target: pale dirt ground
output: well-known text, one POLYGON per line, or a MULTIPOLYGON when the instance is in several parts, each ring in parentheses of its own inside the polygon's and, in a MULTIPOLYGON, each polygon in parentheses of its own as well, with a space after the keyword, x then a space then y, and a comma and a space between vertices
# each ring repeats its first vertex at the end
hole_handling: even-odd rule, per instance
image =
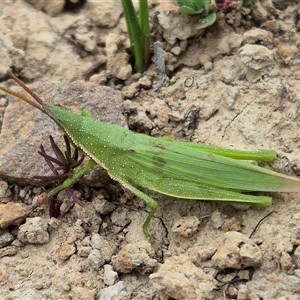
MULTIPOLYGON (((47 2, 36 1, 36 8, 24 1, 0 1, 0 76, 6 85, 6 71, 11 66, 46 101, 56 101, 75 111, 88 107, 101 119, 123 125, 127 123, 130 129, 155 136, 169 136, 177 140, 201 142, 236 149, 256 150, 275 149, 279 159, 265 166, 296 177, 299 172, 299 115, 300 43, 297 1, 256 1, 251 10, 235 10, 224 15, 219 12, 217 24, 205 30, 195 30, 193 24, 198 20, 181 16, 172 1, 151 1, 153 41, 161 40, 167 65, 167 80, 159 91, 153 92, 157 77, 154 62, 145 73, 132 75, 127 53, 126 28, 119 1, 89 1, 74 8, 70 3, 63 12, 64 1, 47 2), (122 93, 106 90, 106 99, 103 90, 95 91, 101 101, 101 109, 97 110, 97 98, 83 93, 81 99, 65 100, 61 81, 78 83, 86 93, 96 88, 87 84, 85 80, 98 85, 106 85, 122 93)), ((300 299, 300 194, 273 193, 273 206, 265 209, 235 207, 214 202, 196 201, 174 201, 155 196, 159 203, 159 209, 149 228, 157 240, 151 245, 141 231, 141 227, 147 215, 144 204, 103 173, 88 179, 89 187, 82 183, 75 187, 79 197, 85 201, 85 209, 73 204, 64 194, 59 195, 64 202, 60 219, 49 219, 47 207, 42 207, 25 218, 28 207, 40 199, 42 190, 32 178, 38 169, 43 175, 46 168, 42 159, 36 154, 41 141, 46 147, 49 133, 61 136, 51 121, 45 121, 41 115, 15 100, 3 95, 1 99, 1 177, 9 183, 1 182, 0 285, 0 299, 245 299, 300 299), (18 225, 5 224, 4 211, 21 219, 18 225), (258 222, 272 212, 260 225, 252 237, 248 238, 258 222), (26 203, 18 212, 16 203, 26 203)))

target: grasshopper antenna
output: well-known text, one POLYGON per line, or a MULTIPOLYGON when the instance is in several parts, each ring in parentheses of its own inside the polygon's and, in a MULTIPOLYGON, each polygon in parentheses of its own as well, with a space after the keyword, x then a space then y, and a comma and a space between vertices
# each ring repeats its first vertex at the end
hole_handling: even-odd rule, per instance
POLYGON ((16 76, 10 71, 7 71, 8 75, 13 79, 29 94, 35 99, 37 103, 36 103, 24 96, 18 93, 12 91, 3 87, 0 87, 0 91, 1 90, 26 102, 32 106, 44 112, 43 108, 43 102, 41 98, 33 92, 30 88, 25 85, 25 83, 16 76))

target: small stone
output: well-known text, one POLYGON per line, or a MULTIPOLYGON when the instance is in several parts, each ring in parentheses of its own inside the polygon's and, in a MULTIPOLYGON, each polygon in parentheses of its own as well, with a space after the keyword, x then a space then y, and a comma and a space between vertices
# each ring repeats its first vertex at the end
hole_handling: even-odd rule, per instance
POLYGON ((276 52, 277 56, 287 65, 294 59, 295 55, 299 52, 297 48, 298 47, 288 45, 286 44, 279 44, 276 52))
POLYGON ((266 29, 274 33, 276 33, 280 30, 280 26, 277 20, 273 19, 274 20, 270 20, 266 22, 266 29))
POLYGON ((48 1, 40 0, 26 0, 30 3, 37 9, 40 10, 44 10, 48 15, 52 16, 52 17, 57 15, 63 11, 65 4, 65 0, 48 1))
POLYGON ((61 225, 62 221, 58 219, 52 217, 49 221, 49 226, 50 226, 54 229, 56 229, 61 225))
POLYGON ((184 238, 190 237, 197 232, 198 228, 198 227, 200 224, 200 220, 195 216, 191 216, 189 217, 183 218, 175 222, 172 228, 172 232, 174 232, 178 233, 181 237, 186 237, 184 238))
POLYGON ((241 259, 241 265, 244 266, 251 266, 256 267, 261 265, 262 261, 262 255, 260 250, 256 244, 252 243, 245 243, 245 244, 241 246, 240 253, 239 252, 241 259))
POLYGON ((291 293, 296 294, 300 293, 300 278, 296 276, 292 275, 288 275, 284 277, 285 285, 286 283, 287 287, 291 293))
POLYGON ((58 248, 57 252, 59 259, 63 261, 68 259, 75 253, 76 249, 75 245, 73 244, 67 244, 63 246, 59 248, 58 248))
POLYGON ((216 210, 212 213, 211 217, 211 221, 214 228, 215 229, 220 229, 224 222, 224 218, 222 216, 221 212, 217 210, 216 210))
POLYGON ((282 235, 279 239, 278 243, 276 245, 276 249, 279 254, 281 254, 283 252, 291 253, 293 250, 293 243, 292 243, 290 238, 288 237, 282 237, 282 235))
POLYGON ((140 86, 138 82, 134 82, 134 83, 129 84, 131 85, 124 86, 122 90, 122 94, 124 98, 129 99, 133 98, 135 95, 139 90, 139 86, 140 86))
POLYGON ((78 251, 78 256, 83 257, 88 257, 88 256, 90 253, 92 249, 90 246, 78 246, 77 249, 78 247, 77 253, 78 251))
POLYGON ((234 231, 240 232, 241 230, 241 221, 240 219, 236 217, 232 217, 232 218, 225 220, 224 223, 221 228, 223 232, 234 231))
POLYGON ((199 62, 201 66, 203 66, 207 63, 212 61, 211 57, 209 55, 205 54, 201 54, 199 58, 199 62))
POLYGON ((93 234, 90 241, 90 245, 91 245, 93 249, 101 249, 101 247, 103 247, 104 242, 104 238, 98 234, 93 234))
POLYGON ((112 33, 107 36, 106 41, 107 64, 107 70, 110 75, 122 80, 127 80, 131 76, 132 72, 132 68, 129 62, 129 56, 126 52, 125 40, 118 35, 112 33))
POLYGON ((84 208, 78 205, 75 205, 73 209, 74 217, 75 215, 78 220, 81 220, 82 224, 80 227, 82 227, 81 229, 77 228, 80 232, 74 234, 79 236, 78 237, 78 238, 83 239, 85 234, 84 231, 84 227, 85 229, 87 225, 88 226, 88 230, 93 233, 98 232, 101 224, 102 224, 102 220, 100 216, 96 211, 92 203, 86 203, 84 208))
POLYGON ((7 231, 4 231, 0 236, 0 248, 2 248, 6 246, 11 243, 14 239, 14 236, 7 231))
POLYGON ((122 280, 114 285, 106 288, 101 289, 98 295, 97 299, 102 300, 108 300, 112 299, 125 300, 129 299, 129 295, 126 291, 125 286, 124 288, 124 283, 122 280))
MULTIPOLYGON (((191 37, 200 36, 203 30, 196 29, 195 25, 198 21, 197 18, 191 18, 188 16, 181 14, 168 13, 170 11, 163 11, 160 5, 160 12, 157 16, 157 20, 159 24, 162 28, 163 35, 165 39, 170 45, 174 45, 177 39, 182 40, 186 40, 191 37), (186 26, 182 26, 183 23, 186 26)), ((178 7, 175 8, 178 9, 178 7)))
POLYGON ((79 225, 75 225, 71 227, 68 233, 67 243, 70 244, 71 244, 77 241, 78 240, 82 240, 85 236, 85 231, 83 227, 79 225))
POLYGON ((116 205, 106 200, 105 200, 103 195, 98 195, 93 199, 92 203, 94 207, 97 212, 103 215, 106 215, 113 211, 116 207, 116 205))
POLYGON ((254 242, 244 235, 237 232, 231 231, 224 234, 224 237, 220 241, 220 245, 212 258, 212 263, 216 266, 221 269, 230 268, 239 269, 243 267, 257 267, 261 265, 262 261, 262 254, 258 246, 254 242))
POLYGON ((259 28, 255 28, 245 32, 243 36, 243 42, 247 44, 254 44, 258 43, 264 45, 271 45, 273 42, 273 36, 270 32, 259 28))
POLYGON ((41 218, 42 217, 36 217, 34 218, 27 218, 26 222, 25 224, 20 226, 19 229, 18 235, 18 239, 22 241, 22 242, 34 244, 43 244, 48 243, 49 239, 49 234, 47 230, 48 226, 48 224, 46 220, 41 218))
POLYGON ((181 53, 181 48, 178 46, 173 47, 170 51, 171 53, 177 56, 181 53))
POLYGON ((255 45, 247 44, 241 48, 239 52, 241 61, 248 67, 255 70, 259 70, 263 68, 272 66, 274 63, 273 55, 272 51, 265 47, 260 45, 255 45))
POLYGON ((4 229, 11 225, 19 225, 19 223, 23 221, 32 211, 32 209, 28 206, 24 204, 20 203, 8 202, 10 203, 4 204, 0 204, 0 228, 4 229))
POLYGON ((213 291, 216 287, 216 280, 210 275, 205 274, 203 270, 199 267, 196 267, 192 262, 190 258, 184 255, 174 256, 172 258, 168 259, 162 264, 157 272, 150 275, 150 280, 155 289, 172 298, 177 299, 193 300, 196 299, 214 299, 213 295, 213 291))
POLYGON ((8 203, 12 198, 12 194, 9 188, 9 187, 8 183, 4 181, 0 181, 0 203, 8 203))
POLYGON ((209 71, 212 70, 213 66, 212 62, 208 62, 204 64, 204 67, 205 71, 209 71))
POLYGON ((88 258, 87 259, 91 267, 95 270, 99 270, 105 263, 105 261, 100 252, 98 249, 93 249, 88 256, 88 258))
POLYGON ((105 284, 109 286, 113 286, 118 278, 118 273, 114 271, 112 266, 108 264, 107 264, 103 266, 104 271, 103 278, 105 284))
POLYGON ((132 101, 127 99, 123 103, 123 109, 125 113, 130 114, 136 113, 137 109, 137 108, 136 104, 132 101))
POLYGON ((130 116, 129 118, 128 125, 133 128, 137 128, 142 131, 150 131, 153 127, 153 125, 150 119, 146 116, 145 112, 140 111, 134 116, 130 116))
POLYGON ((249 294, 250 294, 248 289, 246 285, 242 284, 241 285, 240 283, 238 292, 237 296, 237 300, 249 300, 250 298, 249 299, 249 294))
POLYGON ((238 273, 239 280, 240 279, 248 281, 251 280, 251 274, 249 270, 245 269, 246 270, 240 270, 238 273))
POLYGON ((19 249, 15 246, 8 246, 6 247, 5 247, 1 249, 0 250, 0 258, 4 257, 5 256, 12 256, 16 254, 18 250, 16 249, 19 249))
POLYGON ((116 251, 116 245, 114 242, 106 240, 106 239, 98 234, 95 234, 92 236, 91 243, 92 248, 97 249, 99 250, 105 262, 109 262, 116 251), (99 236, 101 238, 95 238, 95 236, 99 236))
POLYGON ((285 270, 289 270, 291 268, 292 264, 292 259, 290 255, 286 252, 282 252, 280 259, 280 263, 283 269, 285 270))
POLYGON ((123 12, 121 3, 117 1, 97 1, 87 0, 89 8, 88 12, 90 15, 93 22, 96 25, 100 27, 113 27, 117 24, 122 13, 123 12))
POLYGON ((145 76, 141 77, 138 81, 139 85, 143 87, 144 88, 150 88, 152 86, 152 82, 151 81, 148 77, 145 76))
POLYGON ((227 289, 226 290, 226 294, 229 299, 236 299, 238 294, 238 289, 232 285, 229 285, 227 289))
POLYGON ((268 13, 263 7, 260 2, 254 2, 256 3, 252 6, 251 13, 252 17, 256 23, 260 24, 267 21, 268 13))
POLYGON ((205 261, 210 260, 215 253, 216 253, 218 246, 217 244, 214 245, 212 244, 209 245, 204 247, 198 251, 198 254, 201 260, 201 261, 205 261))
POLYGON ((144 274, 153 270, 157 263, 157 261, 153 258, 155 253, 151 246, 149 242, 144 241, 139 243, 131 244, 126 245, 117 255, 112 257, 112 263, 115 270, 122 273, 129 273, 134 270, 138 271, 139 273, 144 274))
POLYGON ((104 72, 100 72, 99 74, 95 74, 90 77, 89 82, 93 83, 94 84, 101 85, 105 85, 106 83, 108 78, 106 72, 102 71, 104 72))

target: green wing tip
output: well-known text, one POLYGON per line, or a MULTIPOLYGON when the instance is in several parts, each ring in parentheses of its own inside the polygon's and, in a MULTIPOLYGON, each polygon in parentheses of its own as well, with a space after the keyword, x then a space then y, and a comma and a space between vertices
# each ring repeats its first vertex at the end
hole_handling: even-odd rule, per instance
POLYGON ((259 202, 253 204, 253 206, 260 207, 264 208, 272 205, 272 198, 270 197, 262 196, 258 196, 258 199, 257 199, 259 202))

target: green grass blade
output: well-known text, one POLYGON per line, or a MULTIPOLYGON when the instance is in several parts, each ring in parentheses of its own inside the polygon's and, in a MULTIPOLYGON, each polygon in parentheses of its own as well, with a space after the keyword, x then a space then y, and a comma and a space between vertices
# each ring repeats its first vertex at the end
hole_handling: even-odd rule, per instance
POLYGON ((135 67, 137 71, 141 71, 144 69, 143 46, 143 36, 137 16, 133 4, 131 0, 121 0, 126 21, 128 33, 131 45, 131 46, 135 61, 135 67))
POLYGON ((143 55, 144 65, 148 65, 150 61, 150 33, 148 5, 148 1, 146 0, 139 0, 139 20, 140 26, 143 36, 143 55))

